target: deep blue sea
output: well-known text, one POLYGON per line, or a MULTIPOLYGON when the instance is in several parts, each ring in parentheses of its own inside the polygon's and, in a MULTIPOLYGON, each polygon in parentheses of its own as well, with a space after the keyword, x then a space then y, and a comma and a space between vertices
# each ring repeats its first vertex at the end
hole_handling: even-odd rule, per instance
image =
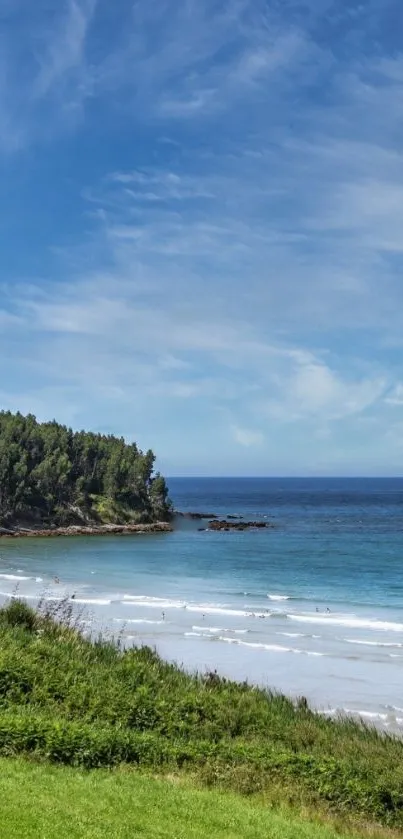
POLYGON ((157 647, 162 655, 194 670, 216 669, 224 675, 269 686, 294 696, 303 695, 320 710, 331 715, 342 710, 358 714, 391 730, 403 729, 403 479, 175 479, 168 482, 176 509, 263 519, 274 523, 274 529, 238 532, 200 532, 201 522, 178 518, 175 533, 125 537, 1 540, 0 545, 0 585, 2 598, 18 590, 19 594, 35 600, 42 594, 53 599, 75 592, 75 602, 87 611, 85 619, 109 632, 120 635, 126 644, 146 643, 157 647))

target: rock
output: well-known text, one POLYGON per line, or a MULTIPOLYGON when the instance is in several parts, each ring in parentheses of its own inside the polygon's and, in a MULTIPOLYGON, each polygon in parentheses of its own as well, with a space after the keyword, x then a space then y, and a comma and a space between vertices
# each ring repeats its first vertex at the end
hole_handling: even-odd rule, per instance
POLYGON ((195 520, 212 519, 216 519, 217 515, 212 513, 192 512, 187 512, 175 511, 175 516, 195 520))
POLYGON ((243 521, 237 522, 226 520, 213 520, 208 523, 208 529, 216 531, 227 531, 232 530, 243 531, 247 529, 257 529, 272 528, 273 524, 262 521, 243 521))
POLYGON ((44 529, 21 529, 7 530, 4 528, 0 529, 0 536, 25 537, 43 537, 89 535, 127 535, 164 532, 173 532, 172 524, 164 522, 156 522, 149 524, 124 524, 120 525, 116 524, 94 525, 90 526, 82 525, 73 525, 66 527, 56 527, 44 529))

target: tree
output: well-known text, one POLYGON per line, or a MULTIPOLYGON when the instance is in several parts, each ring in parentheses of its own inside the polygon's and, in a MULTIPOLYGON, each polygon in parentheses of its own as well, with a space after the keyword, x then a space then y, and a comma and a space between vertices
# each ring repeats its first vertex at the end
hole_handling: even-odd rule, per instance
POLYGON ((99 508, 99 501, 106 498, 124 519, 132 512, 146 520, 169 517, 171 508, 164 479, 158 474, 153 476, 155 457, 150 449, 144 455, 135 443, 127 444, 123 438, 83 431, 76 432, 56 422, 38 423, 33 415, 24 416, 0 411, 0 521, 27 516, 60 523, 81 511, 86 518, 91 517, 91 510, 99 508))

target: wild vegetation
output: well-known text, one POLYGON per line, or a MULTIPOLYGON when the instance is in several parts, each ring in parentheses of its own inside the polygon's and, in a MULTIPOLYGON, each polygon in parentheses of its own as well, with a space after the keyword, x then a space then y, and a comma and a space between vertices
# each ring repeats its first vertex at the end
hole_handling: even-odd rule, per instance
POLYGON ((358 823, 368 822, 403 829, 403 742, 347 719, 333 721, 312 712, 302 698, 297 704, 284 697, 249 685, 230 682, 214 673, 191 675, 163 661, 149 648, 124 649, 123 638, 115 643, 83 637, 74 616, 73 603, 41 604, 38 613, 16 598, 0 610, 0 756, 33 755, 49 761, 87 768, 108 767, 129 764, 156 772, 173 772, 196 779, 197 783, 245 794, 262 793, 268 801, 347 816, 358 823))
POLYGON ((23 416, 19 413, 0 412, 0 523, 6 525, 20 522, 58 525, 88 522, 150 522, 169 519, 171 511, 165 480, 162 476, 153 472, 155 457, 151 449, 144 454, 135 443, 127 444, 123 438, 83 431, 77 432, 55 422, 39 423, 33 415, 23 416))

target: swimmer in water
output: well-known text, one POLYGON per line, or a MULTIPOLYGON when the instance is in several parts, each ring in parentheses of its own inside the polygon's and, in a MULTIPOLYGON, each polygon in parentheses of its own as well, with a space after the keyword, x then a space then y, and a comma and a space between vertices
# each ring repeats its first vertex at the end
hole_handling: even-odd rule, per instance
POLYGON ((56 575, 53 579, 54 583, 59 584, 60 582, 60 580, 56 575))

